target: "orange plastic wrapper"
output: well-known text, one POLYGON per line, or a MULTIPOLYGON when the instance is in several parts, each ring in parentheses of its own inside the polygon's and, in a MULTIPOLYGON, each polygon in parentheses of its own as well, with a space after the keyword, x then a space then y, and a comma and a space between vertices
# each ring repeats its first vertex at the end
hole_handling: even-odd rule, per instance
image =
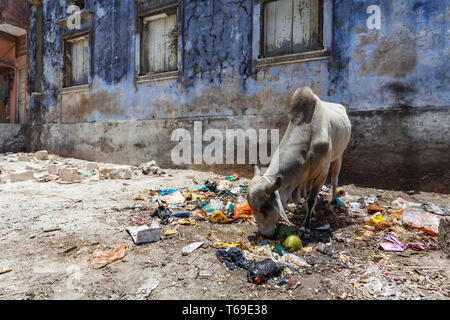
POLYGON ((143 196, 138 196, 132 199, 135 200, 139 200, 146 201, 149 199, 147 197, 143 196))
POLYGON ((386 210, 382 207, 375 204, 372 204, 367 207, 367 211, 369 214, 373 214, 379 212, 384 213, 385 211, 386 210))
POLYGON ((92 268, 94 269, 98 269, 103 267, 117 260, 121 259, 126 256, 127 252, 126 251, 127 245, 120 244, 122 245, 117 245, 113 246, 112 250, 108 251, 102 251, 98 249, 94 251, 93 256, 90 262, 92 268))
POLYGON ((242 218, 247 219, 252 217, 253 215, 253 213, 251 209, 249 204, 234 204, 234 219, 242 218))
POLYGON ((400 220, 403 212, 403 209, 399 209, 401 210, 397 210, 390 214, 389 217, 393 219, 397 219, 400 220))
POLYGON ((224 213, 218 210, 213 213, 209 219, 211 222, 220 223, 224 224, 232 222, 233 220, 228 218, 224 213))
POLYGON ((393 225, 390 221, 384 220, 382 221, 381 221, 375 225, 375 229, 379 231, 383 230, 390 229, 393 225))

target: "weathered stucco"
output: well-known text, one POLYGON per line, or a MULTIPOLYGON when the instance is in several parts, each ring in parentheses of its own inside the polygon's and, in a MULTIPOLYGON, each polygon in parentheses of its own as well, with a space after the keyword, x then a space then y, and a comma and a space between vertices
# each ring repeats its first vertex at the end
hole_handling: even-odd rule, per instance
POLYGON ((385 182, 370 180, 379 163, 390 168, 382 180, 396 182, 387 175, 397 167, 417 181, 419 174, 442 172, 448 175, 448 165, 441 166, 448 151, 448 133, 449 82, 448 47, 445 1, 376 1, 381 10, 381 30, 369 30, 365 24, 369 15, 366 11, 373 1, 340 1, 324 0, 324 46, 328 53, 318 59, 311 59, 295 63, 271 64, 257 68, 255 61, 259 55, 260 0, 222 0, 180 1, 182 13, 178 26, 178 60, 179 78, 137 83, 139 38, 137 23, 138 13, 160 1, 108 0, 99 1, 87 0, 85 9, 94 12, 92 21, 83 24, 82 29, 90 27, 91 55, 89 76, 90 88, 74 93, 62 93, 62 37, 70 32, 55 25, 55 21, 66 17, 66 0, 43 1, 42 7, 30 6, 29 69, 38 71, 29 73, 29 93, 40 92, 30 104, 33 148, 42 147, 64 155, 71 155, 89 159, 136 163, 153 158, 163 165, 171 166, 166 152, 175 144, 169 140, 173 129, 188 124, 199 117, 206 121, 204 128, 216 124, 224 128, 255 127, 269 129, 283 127, 290 96, 300 85, 309 85, 324 100, 342 103, 350 110, 354 128, 350 153, 356 157, 344 161, 344 175, 361 183, 381 185, 385 182), (374 164, 366 170, 352 159, 374 164), (408 150, 415 150, 414 156, 409 155, 408 150), (426 166, 425 160, 434 164, 426 166), (42 62, 38 59, 42 50, 42 62), (43 21, 40 28, 40 13, 43 21))
POLYGON ((25 138, 25 128, 22 124, 8 123, 0 123, 0 153, 9 152, 19 152, 24 151, 28 148, 25 138))

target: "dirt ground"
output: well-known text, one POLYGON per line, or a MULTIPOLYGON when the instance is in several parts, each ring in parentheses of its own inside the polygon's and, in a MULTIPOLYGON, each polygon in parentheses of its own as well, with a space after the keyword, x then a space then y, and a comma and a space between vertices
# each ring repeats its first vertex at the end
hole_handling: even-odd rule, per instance
MULTIPOLYGON (((0 155, 0 166, 3 181, 0 185, 0 238, 1 244, 0 269, 12 269, 0 275, 0 299, 139 299, 141 287, 150 281, 158 284, 145 299, 224 299, 430 299, 450 299, 450 260, 431 244, 437 243, 437 237, 430 236, 421 231, 399 227, 394 231, 374 231, 364 227, 364 221, 368 215, 366 210, 347 207, 348 214, 339 215, 327 231, 313 231, 311 240, 303 243, 304 247, 314 247, 311 252, 295 252, 311 265, 297 269, 285 268, 281 276, 260 285, 247 282, 246 270, 230 270, 217 260, 216 253, 219 248, 214 242, 219 241, 231 243, 242 241, 254 247, 261 245, 255 222, 243 221, 220 225, 209 221, 196 220, 195 225, 176 225, 177 219, 168 225, 162 225, 162 241, 135 245, 125 227, 136 226, 137 218, 150 225, 150 215, 157 206, 157 202, 132 200, 139 195, 149 196, 148 189, 176 188, 181 191, 194 191, 207 180, 212 181, 222 177, 212 172, 166 169, 165 176, 145 175, 136 167, 132 168, 132 179, 99 180, 98 170, 90 177, 83 178, 78 183, 63 183, 59 180, 40 182, 36 180, 10 183, 7 178, 10 171, 34 165, 35 177, 46 177, 48 163, 62 162, 73 167, 84 167, 83 160, 65 159, 50 155, 50 160, 26 162, 22 161, 7 161, 14 155, 0 155), (378 248, 376 239, 386 234, 432 245, 423 251, 385 252, 378 248), (126 257, 98 269, 91 268, 90 260, 96 249, 108 249, 117 244, 127 244, 126 257), (195 241, 204 241, 203 246, 186 256, 181 253, 183 247, 195 241), (320 242, 329 244, 330 251, 326 254, 314 249, 320 242), (177 229, 177 235, 169 237, 163 236, 167 229, 177 229), (288 280, 285 285, 275 284, 279 279, 288 280), (204 277, 197 276, 205 272, 210 274, 204 277)), ((393 206, 392 201, 400 197, 408 201, 420 203, 431 202, 449 211, 450 195, 421 192, 407 192, 362 188, 352 185, 345 185, 346 196, 341 198, 346 204, 369 195, 376 195, 378 204, 390 210, 393 206)), ((299 227, 303 216, 289 214, 290 219, 299 227)), ((231 183, 235 185, 248 185, 249 179, 243 178, 231 183)))

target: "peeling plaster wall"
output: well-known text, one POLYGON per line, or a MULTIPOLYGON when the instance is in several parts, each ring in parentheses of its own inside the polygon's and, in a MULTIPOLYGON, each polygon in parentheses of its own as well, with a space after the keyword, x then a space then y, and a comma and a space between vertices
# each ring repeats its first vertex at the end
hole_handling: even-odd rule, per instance
MULTIPOLYGON (((373 157, 373 141, 379 141, 377 153, 384 150, 390 165, 410 168, 418 163, 433 162, 428 172, 449 171, 444 161, 449 146, 437 138, 436 133, 444 134, 448 141, 449 72, 446 9, 445 1, 424 1, 381 0, 377 2, 381 10, 381 30, 368 30, 366 10, 374 1, 324 0, 324 46, 331 51, 330 56, 315 60, 256 68, 254 62, 259 54, 259 18, 260 0, 182 0, 182 16, 178 24, 178 65, 181 75, 176 79, 137 83, 140 35, 136 23, 140 11, 165 1, 127 0, 86 1, 86 10, 94 12, 92 21, 83 24, 82 29, 91 28, 90 39, 91 43, 89 77, 90 88, 76 93, 62 93, 63 74, 62 37, 70 32, 56 26, 54 21, 67 17, 65 0, 43 1, 42 7, 30 6, 29 70, 43 70, 41 83, 38 72, 29 72, 29 94, 41 90, 40 98, 31 100, 30 105, 33 126, 29 148, 47 148, 61 154, 99 160, 136 163, 153 158, 169 167, 167 155, 171 131, 196 119, 202 119, 205 128, 213 122, 221 120, 223 128, 256 127, 285 129, 286 123, 277 119, 285 118, 290 97, 299 86, 308 85, 323 99, 344 104, 350 112, 353 123, 352 146, 347 153, 355 168, 363 168, 363 162, 373 157), (423 142, 423 129, 391 132, 392 128, 407 128, 415 125, 424 116, 433 129, 427 131, 427 147, 430 151, 416 164, 408 155, 408 145, 423 142), (394 137, 397 141, 398 149, 385 147, 394 137), (39 31, 38 12, 42 12, 42 35, 39 31), (39 43, 42 43, 42 63, 39 62, 39 43), (377 110, 387 111, 378 115, 377 110)), ((345 169, 345 176, 353 177, 355 181, 368 181, 377 163, 370 164, 365 173, 345 169)), ((418 172, 411 179, 421 179, 418 172)))

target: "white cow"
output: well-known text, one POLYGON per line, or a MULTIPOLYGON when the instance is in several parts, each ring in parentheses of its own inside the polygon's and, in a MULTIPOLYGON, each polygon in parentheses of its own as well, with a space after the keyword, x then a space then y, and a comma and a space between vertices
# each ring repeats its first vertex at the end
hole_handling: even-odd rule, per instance
POLYGON ((277 149, 265 174, 261 176, 258 166, 254 165, 255 174, 250 183, 247 196, 248 201, 255 215, 257 225, 261 234, 267 237, 273 237, 280 216, 288 222, 284 209, 287 202, 297 202, 306 197, 307 211, 306 217, 300 231, 304 238, 309 238, 311 223, 311 217, 317 196, 326 180, 330 167, 333 198, 332 202, 336 202, 336 190, 343 154, 348 144, 351 133, 351 125, 346 113, 345 107, 339 104, 322 101, 315 95, 309 87, 301 87, 294 92, 290 104, 290 123, 277 149))

